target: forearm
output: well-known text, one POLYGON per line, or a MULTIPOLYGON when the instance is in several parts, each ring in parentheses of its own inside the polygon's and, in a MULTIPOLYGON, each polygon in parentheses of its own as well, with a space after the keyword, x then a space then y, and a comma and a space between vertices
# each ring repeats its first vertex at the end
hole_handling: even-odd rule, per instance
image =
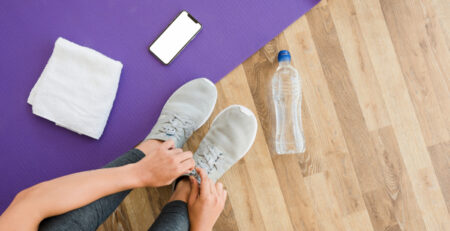
POLYGON ((139 187, 138 180, 134 173, 132 164, 120 167, 94 170, 72 174, 37 185, 36 189, 30 192, 30 205, 46 213, 42 214, 46 217, 57 215, 83 206, 102 197, 118 192, 136 187, 139 187))
POLYGON ((21 217, 23 222, 23 216, 29 217, 37 226, 42 219, 67 212, 85 205, 100 198, 114 193, 141 186, 141 184, 138 178, 133 164, 129 164, 121 167, 101 169, 97 170, 76 173, 38 184, 19 193, 11 205, 2 216, 3 220, 7 220, 12 223, 21 217))

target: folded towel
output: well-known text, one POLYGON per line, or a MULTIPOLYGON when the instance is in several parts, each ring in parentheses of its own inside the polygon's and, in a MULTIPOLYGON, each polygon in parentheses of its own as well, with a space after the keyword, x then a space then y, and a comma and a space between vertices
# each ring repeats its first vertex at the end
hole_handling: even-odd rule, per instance
POLYGON ((117 90, 121 71, 123 66, 121 62, 112 59, 92 49, 78 45, 63 38, 58 38, 51 56, 37 82, 31 91, 28 100, 34 114, 54 122, 58 125, 78 133, 89 136, 96 139, 100 138, 106 125, 115 97, 117 90))

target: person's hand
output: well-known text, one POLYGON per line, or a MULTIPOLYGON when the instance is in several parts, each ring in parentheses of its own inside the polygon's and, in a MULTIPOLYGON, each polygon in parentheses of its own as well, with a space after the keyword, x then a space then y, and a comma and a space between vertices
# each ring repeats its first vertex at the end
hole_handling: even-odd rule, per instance
POLYGON ((161 186, 168 185, 178 177, 183 174, 188 173, 194 169, 195 163, 193 159, 193 154, 189 151, 185 152, 181 149, 175 148, 173 140, 168 140, 155 149, 150 153, 146 154, 146 156, 138 162, 134 164, 133 169, 141 187, 146 186, 158 187, 161 186))
POLYGON ((225 203, 227 196, 227 191, 223 187, 221 183, 214 184, 210 178, 209 178, 204 170, 200 168, 196 168, 201 178, 201 184, 200 189, 197 181, 192 176, 190 177, 191 185, 191 190, 188 202, 188 208, 190 224, 190 231, 211 231, 214 225, 224 208, 225 203))

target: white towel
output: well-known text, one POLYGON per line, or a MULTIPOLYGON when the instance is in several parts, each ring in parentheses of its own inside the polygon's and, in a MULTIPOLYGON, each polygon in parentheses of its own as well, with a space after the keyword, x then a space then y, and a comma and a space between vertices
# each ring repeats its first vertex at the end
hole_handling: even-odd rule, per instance
POLYGON ((112 59, 92 49, 78 45, 63 38, 57 38, 53 52, 47 64, 34 87, 31 91, 27 102, 32 105, 32 110, 34 114, 54 122, 58 125, 78 133, 89 136, 96 139, 100 138, 106 125, 114 101, 118 86, 121 72, 123 66, 121 62, 112 59))

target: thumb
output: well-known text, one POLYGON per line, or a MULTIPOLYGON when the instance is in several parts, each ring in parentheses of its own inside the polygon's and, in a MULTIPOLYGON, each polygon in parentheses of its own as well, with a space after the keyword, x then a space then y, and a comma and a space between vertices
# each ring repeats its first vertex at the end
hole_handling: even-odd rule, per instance
POLYGON ((190 176, 189 179, 190 179, 191 187, 191 191, 189 196, 188 203, 191 204, 195 202, 198 196, 199 189, 198 187, 198 183, 196 179, 194 177, 190 176))

